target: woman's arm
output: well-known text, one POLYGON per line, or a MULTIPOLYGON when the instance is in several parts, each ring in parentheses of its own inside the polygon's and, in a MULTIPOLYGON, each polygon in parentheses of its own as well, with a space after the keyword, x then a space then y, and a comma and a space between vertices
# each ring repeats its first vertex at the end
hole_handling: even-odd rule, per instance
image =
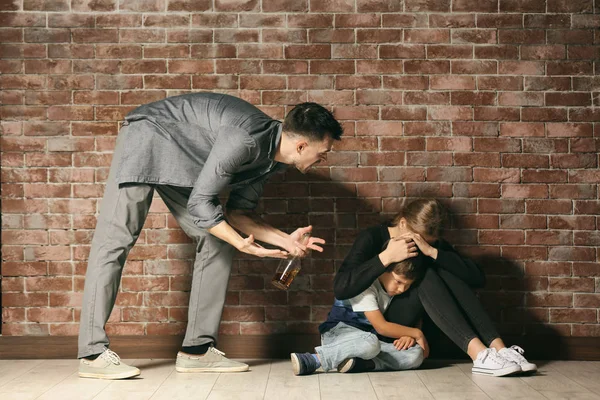
POLYGON ((344 300, 354 297, 365 291, 385 270, 385 266, 379 256, 381 248, 374 248, 375 245, 372 230, 367 230, 360 233, 354 243, 349 253, 344 260, 334 279, 334 294, 337 299, 344 300))

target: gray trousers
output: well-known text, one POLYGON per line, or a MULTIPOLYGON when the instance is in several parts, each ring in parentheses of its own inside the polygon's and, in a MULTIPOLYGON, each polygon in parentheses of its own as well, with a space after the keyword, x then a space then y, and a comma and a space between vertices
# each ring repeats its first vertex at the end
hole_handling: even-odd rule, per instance
POLYGON ((187 201, 192 189, 172 186, 134 183, 118 185, 115 181, 119 156, 122 150, 122 138, 126 126, 121 130, 117 143, 99 214, 88 261, 81 314, 78 347, 78 357, 80 358, 103 352, 110 344, 105 329, 105 325, 113 309, 117 295, 123 268, 128 254, 138 238, 147 216, 155 189, 159 194, 185 233, 197 242, 193 272, 188 315, 188 323, 183 345, 190 346, 216 342, 229 279, 234 251, 234 247, 195 225, 191 216, 187 210, 187 201))
POLYGON ((343 361, 349 358, 360 358, 374 361, 376 371, 390 370, 397 371, 419 368, 424 359, 423 350, 418 344, 405 350, 398 350, 390 343, 380 341, 376 335, 359 329, 340 322, 333 328, 322 335, 322 346, 315 348, 321 362, 322 369, 326 372, 336 368, 343 361))

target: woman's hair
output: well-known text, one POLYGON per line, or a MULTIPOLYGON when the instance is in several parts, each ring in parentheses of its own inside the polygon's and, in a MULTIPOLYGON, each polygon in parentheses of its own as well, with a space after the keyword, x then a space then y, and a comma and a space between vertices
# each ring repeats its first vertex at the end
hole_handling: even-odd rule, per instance
POLYGON ((284 120, 282 130, 303 136, 311 139, 321 141, 328 135, 335 140, 340 140, 343 133, 343 129, 339 122, 334 117, 332 113, 319 104, 310 102, 306 102, 297 105, 288 113, 284 120))
POLYGON ((434 238, 439 238, 441 228, 446 216, 445 209, 437 199, 426 199, 422 198, 413 201, 404 206, 402 210, 390 221, 390 226, 396 226, 403 217, 406 221, 409 229, 419 234, 434 238))

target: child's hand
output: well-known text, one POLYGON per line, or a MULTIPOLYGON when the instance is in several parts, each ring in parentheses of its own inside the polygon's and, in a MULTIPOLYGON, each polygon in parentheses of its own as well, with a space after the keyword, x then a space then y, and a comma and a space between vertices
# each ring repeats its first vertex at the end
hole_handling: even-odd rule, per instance
POLYGON ((409 336, 403 336, 398 339, 396 339, 393 343, 396 349, 399 350, 405 350, 415 345, 416 342, 415 339, 409 336))
POLYGON ((429 346, 427 341, 424 335, 421 335, 420 337, 416 339, 417 344, 422 347, 423 351, 424 358, 427 358, 429 355, 429 346))
POLYGON ((400 262, 404 260, 418 255, 417 247, 414 242, 412 238, 408 237, 399 237, 395 238, 392 238, 389 243, 385 250, 381 253, 381 257, 382 261, 386 266, 393 263, 400 262))

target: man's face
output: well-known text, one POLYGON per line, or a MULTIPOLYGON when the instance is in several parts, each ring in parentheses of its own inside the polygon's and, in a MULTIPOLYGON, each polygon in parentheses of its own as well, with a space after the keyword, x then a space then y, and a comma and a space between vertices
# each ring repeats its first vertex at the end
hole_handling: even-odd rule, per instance
POLYGON ((327 157, 327 153, 331 151, 333 140, 330 136, 327 136, 321 141, 312 140, 302 137, 296 141, 296 158, 294 161, 294 165, 300 172, 304 174, 308 172, 310 168, 322 162, 326 161, 327 157))

